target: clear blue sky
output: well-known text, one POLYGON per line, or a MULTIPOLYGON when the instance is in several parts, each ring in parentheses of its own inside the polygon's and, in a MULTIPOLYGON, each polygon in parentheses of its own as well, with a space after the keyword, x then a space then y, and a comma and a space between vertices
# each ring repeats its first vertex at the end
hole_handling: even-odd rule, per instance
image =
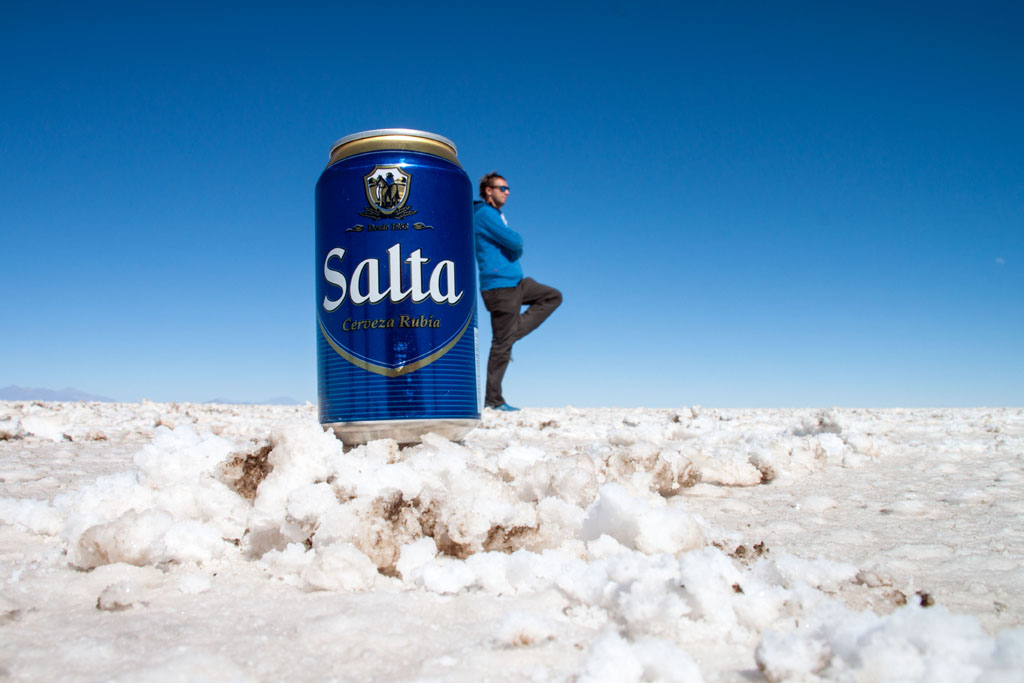
MULTIPOLYGON (((0 12, 0 230, 0 384, 79 389, 124 400, 203 401, 214 397, 258 401, 280 396, 316 401, 312 190, 335 139, 365 129, 409 126, 454 139, 471 179, 498 168, 513 186, 505 215, 525 239, 525 273, 564 291, 564 307, 516 348, 503 393, 510 402, 530 406, 819 406, 1024 405, 1024 7, 1019 3, 437 3, 329 3, 291 6, 181 2, 140 9, 135 3, 5 6, 0 12)), ((490 321, 481 316, 484 357, 490 321)))

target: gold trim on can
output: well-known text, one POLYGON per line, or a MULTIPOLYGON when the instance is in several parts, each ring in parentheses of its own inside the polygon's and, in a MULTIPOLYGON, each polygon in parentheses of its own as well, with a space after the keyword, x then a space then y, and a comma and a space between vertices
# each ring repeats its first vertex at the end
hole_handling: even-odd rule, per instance
POLYGON ((339 346, 329 335, 318 315, 318 325, 323 336, 332 349, 349 362, 358 367, 369 372, 391 378, 398 377, 415 371, 432 363, 443 356, 454 347, 470 327, 473 320, 473 311, 463 327, 452 340, 443 347, 432 354, 415 362, 395 368, 390 368, 370 363, 356 357, 339 346))
POLYGON ((377 129, 346 136, 335 142, 330 151, 328 167, 341 160, 359 154, 376 151, 406 151, 421 152, 442 158, 462 168, 457 158, 457 149, 452 141, 442 136, 432 133, 410 129, 377 129))

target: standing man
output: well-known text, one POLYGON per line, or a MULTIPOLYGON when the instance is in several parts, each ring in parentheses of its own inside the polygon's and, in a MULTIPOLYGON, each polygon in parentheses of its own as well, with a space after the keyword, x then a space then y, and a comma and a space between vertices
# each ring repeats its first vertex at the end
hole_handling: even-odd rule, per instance
POLYGON ((492 328, 492 342, 488 360, 485 399, 485 406, 502 411, 514 411, 519 409, 508 404, 502 394, 502 381, 511 357, 511 350, 514 343, 536 329, 562 302, 562 295, 558 290, 539 283, 528 277, 524 278, 519 260, 523 252, 523 241, 520 235, 510 228, 501 210, 509 197, 510 189, 507 181, 499 173, 491 172, 480 179, 479 190, 481 200, 475 201, 474 222, 476 253, 480 275, 480 289, 485 306, 490 313, 492 328), (525 312, 520 312, 523 305, 528 307, 525 312))

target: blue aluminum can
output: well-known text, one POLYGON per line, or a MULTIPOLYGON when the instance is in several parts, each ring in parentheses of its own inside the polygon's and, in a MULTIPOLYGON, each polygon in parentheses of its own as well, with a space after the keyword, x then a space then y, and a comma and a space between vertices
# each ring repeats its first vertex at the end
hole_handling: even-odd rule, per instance
POLYGON ((480 421, 477 370, 476 268, 472 219, 472 185, 457 159, 455 144, 440 135, 406 129, 387 129, 362 132, 342 138, 332 146, 329 163, 316 184, 316 301, 319 420, 348 445, 391 437, 402 443, 416 442, 429 431, 454 440, 460 439, 480 421))

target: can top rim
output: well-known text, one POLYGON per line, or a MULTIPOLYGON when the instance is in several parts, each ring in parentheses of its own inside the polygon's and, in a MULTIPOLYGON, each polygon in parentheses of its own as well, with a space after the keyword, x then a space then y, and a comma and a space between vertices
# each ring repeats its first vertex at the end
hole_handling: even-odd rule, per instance
POLYGON ((413 129, 401 128, 385 128, 359 132, 344 137, 336 141, 331 148, 331 154, 341 146, 351 142, 367 138, 380 136, 399 135, 429 139, 439 142, 450 147, 457 156, 457 149, 454 143, 449 139, 443 136, 425 131, 413 129))

